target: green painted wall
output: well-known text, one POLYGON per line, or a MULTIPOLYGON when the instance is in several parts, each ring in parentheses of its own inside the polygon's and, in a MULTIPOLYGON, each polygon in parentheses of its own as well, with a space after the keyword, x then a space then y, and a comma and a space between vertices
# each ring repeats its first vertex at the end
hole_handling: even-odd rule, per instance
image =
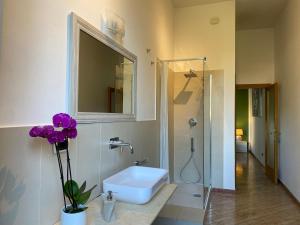
POLYGON ((237 90, 236 93, 236 128, 242 128, 244 132, 243 140, 249 141, 248 140, 248 99, 248 90, 237 90))

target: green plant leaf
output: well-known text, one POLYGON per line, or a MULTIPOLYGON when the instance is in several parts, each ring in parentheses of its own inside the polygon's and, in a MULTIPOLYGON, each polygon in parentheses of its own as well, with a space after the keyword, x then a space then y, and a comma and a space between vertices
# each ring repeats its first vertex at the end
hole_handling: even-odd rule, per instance
POLYGON ((84 182, 81 186, 79 190, 80 193, 83 193, 86 187, 86 181, 84 181, 84 182))
POLYGON ((64 189, 64 193, 68 198, 72 198, 72 194, 73 195, 75 199, 75 196, 79 195, 79 188, 77 183, 73 180, 68 180, 70 181, 65 182, 64 189))
POLYGON ((91 191, 87 191, 87 192, 82 193, 76 200, 77 203, 80 204, 84 205, 88 200, 91 194, 91 191))
POLYGON ((80 193, 82 194, 76 196, 76 200, 75 200, 77 203, 78 204, 84 205, 88 200, 90 196, 92 191, 96 186, 96 185, 94 186, 90 189, 87 191, 83 193, 80 193))

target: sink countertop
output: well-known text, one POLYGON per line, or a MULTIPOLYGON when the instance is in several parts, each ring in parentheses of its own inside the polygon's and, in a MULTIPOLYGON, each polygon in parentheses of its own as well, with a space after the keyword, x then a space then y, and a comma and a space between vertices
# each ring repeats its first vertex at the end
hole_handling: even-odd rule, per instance
MULTIPOLYGON (((87 212, 88 216, 88 221, 87 225, 137 225, 135 224, 142 225, 151 225, 163 207, 171 196, 175 190, 177 186, 174 184, 165 184, 152 199, 151 201, 146 204, 142 205, 138 205, 121 202, 117 202, 116 207, 116 220, 109 223, 105 222, 102 218, 101 213, 101 198, 99 197, 94 200, 88 204, 88 208, 87 212)), ((60 223, 56 223, 55 225, 60 225, 60 223)))

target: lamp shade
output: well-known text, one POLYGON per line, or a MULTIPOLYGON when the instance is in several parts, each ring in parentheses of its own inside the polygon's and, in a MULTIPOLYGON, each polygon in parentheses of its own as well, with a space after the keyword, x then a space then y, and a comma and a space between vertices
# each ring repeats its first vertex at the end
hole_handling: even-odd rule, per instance
POLYGON ((243 129, 236 129, 236 136, 243 136, 243 129))

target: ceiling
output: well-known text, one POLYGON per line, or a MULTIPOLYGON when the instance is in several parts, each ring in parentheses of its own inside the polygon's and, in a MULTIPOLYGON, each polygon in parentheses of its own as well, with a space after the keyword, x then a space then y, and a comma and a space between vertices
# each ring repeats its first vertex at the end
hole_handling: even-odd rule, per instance
POLYGON ((236 0, 236 12, 237 30, 251 29, 268 28, 273 27, 279 15, 284 8, 286 4, 287 0, 236 0))
MULTIPOLYGON (((285 6, 287 1, 288 0, 236 0, 236 14, 237 30, 253 29, 266 28, 274 27, 277 18, 285 6)), ((216 3, 218 2, 229 1, 231 0, 172 0, 175 8, 178 8, 194 6, 204 4, 216 3)))

